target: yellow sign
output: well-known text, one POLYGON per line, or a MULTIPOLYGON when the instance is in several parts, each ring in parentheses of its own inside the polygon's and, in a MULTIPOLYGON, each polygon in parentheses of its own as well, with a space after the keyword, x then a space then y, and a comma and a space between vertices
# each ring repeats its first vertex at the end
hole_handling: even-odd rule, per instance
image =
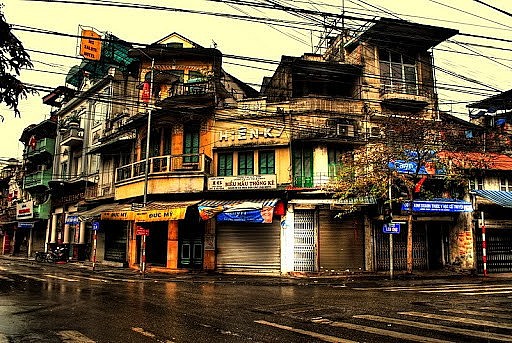
POLYGON ((161 210, 154 210, 135 212, 135 222, 143 222, 164 221, 179 220, 184 219, 187 207, 180 207, 176 208, 173 208, 161 210))
POLYGON ((101 212, 101 220, 118 220, 122 221, 122 220, 126 221, 130 221, 134 219, 135 217, 135 212, 131 211, 108 211, 104 212, 101 212))
POLYGON ((92 30, 82 30, 80 48, 80 55, 87 59, 94 60, 100 60, 101 56, 101 44, 100 35, 92 30))

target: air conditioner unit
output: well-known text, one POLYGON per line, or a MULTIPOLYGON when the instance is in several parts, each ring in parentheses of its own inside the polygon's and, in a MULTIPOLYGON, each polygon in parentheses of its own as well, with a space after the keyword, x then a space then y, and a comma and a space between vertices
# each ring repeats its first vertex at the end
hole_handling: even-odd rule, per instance
POLYGON ((354 137, 354 127, 353 125, 343 124, 337 124, 336 128, 336 132, 337 136, 346 137, 354 137))

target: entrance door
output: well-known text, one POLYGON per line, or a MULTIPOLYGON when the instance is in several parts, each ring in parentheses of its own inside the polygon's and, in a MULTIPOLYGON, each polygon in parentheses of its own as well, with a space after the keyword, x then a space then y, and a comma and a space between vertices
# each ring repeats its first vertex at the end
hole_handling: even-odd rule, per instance
POLYGON ((305 272, 312 272, 316 271, 316 251, 315 218, 315 210, 294 210, 294 271, 305 272))
POLYGON ((180 268, 188 268, 201 269, 203 266, 203 251, 204 223, 198 221, 198 216, 193 214, 193 211, 188 211, 184 220, 179 221, 178 234, 179 232, 179 259, 178 263, 180 268))
POLYGON ((149 235, 146 239, 146 262, 152 265, 165 267, 167 263, 167 252, 168 230, 168 222, 166 221, 164 222, 153 222, 144 224, 149 228, 149 235))

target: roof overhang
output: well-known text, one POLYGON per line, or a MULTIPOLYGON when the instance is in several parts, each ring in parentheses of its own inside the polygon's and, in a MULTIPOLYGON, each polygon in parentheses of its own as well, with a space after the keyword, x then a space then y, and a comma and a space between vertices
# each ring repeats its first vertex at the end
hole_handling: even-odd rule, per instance
POLYGON ((56 137, 57 123, 53 120, 48 119, 43 121, 38 124, 27 126, 23 131, 19 141, 25 144, 27 144, 31 136, 35 136, 36 139, 47 138, 52 138, 56 137))
POLYGON ((371 43, 377 46, 398 49, 402 49, 418 51, 425 51, 458 34, 458 30, 434 26, 415 23, 407 21, 387 18, 382 18, 358 36, 347 43, 345 48, 352 50, 362 42, 366 42, 371 43))
POLYGON ((493 107, 497 109, 504 110, 512 109, 512 89, 501 93, 487 98, 477 102, 467 105, 468 108, 487 109, 493 107))
POLYGON ((470 193, 482 197, 488 200, 497 205, 508 208, 512 208, 512 192, 503 191, 483 190, 475 190, 470 193))

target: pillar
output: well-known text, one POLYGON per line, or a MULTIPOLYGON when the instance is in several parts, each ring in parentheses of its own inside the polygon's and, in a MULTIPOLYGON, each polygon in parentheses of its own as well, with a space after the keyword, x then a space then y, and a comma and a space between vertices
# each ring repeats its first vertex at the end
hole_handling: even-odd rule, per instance
POLYGON ((374 266, 374 252, 373 235, 373 231, 372 222, 369 217, 367 213, 364 214, 364 239, 365 250, 364 248, 365 254, 365 271, 374 271, 375 267, 374 266))
POLYGON ((178 268, 179 247, 178 240, 178 221, 174 220, 168 222, 168 234, 167 257, 167 268, 174 269, 178 268))
MULTIPOLYGON (((70 228, 69 224, 65 223, 64 227, 63 240, 62 244, 69 244, 70 228)), ((65 221, 66 223, 67 219, 68 214, 64 214, 65 216, 65 221)))
POLYGON ((79 244, 85 244, 86 242, 85 238, 86 236, 86 223, 82 221, 80 221, 79 232, 79 244))
POLYGON ((58 215, 56 214, 54 214, 52 215, 51 228, 50 243, 56 243, 57 241, 57 219, 58 215))
POLYGON ((47 252, 48 244, 50 239, 51 227, 51 220, 47 220, 47 225, 45 239, 45 243, 44 248, 45 246, 45 252, 47 252))
POLYGON ((203 269, 206 270, 215 270, 216 266, 215 241, 215 217, 205 222, 204 246, 204 250, 203 269))
POLYGON ((33 228, 31 228, 29 232, 28 244, 27 249, 27 257, 31 257, 32 253, 32 248, 33 232, 33 228))

